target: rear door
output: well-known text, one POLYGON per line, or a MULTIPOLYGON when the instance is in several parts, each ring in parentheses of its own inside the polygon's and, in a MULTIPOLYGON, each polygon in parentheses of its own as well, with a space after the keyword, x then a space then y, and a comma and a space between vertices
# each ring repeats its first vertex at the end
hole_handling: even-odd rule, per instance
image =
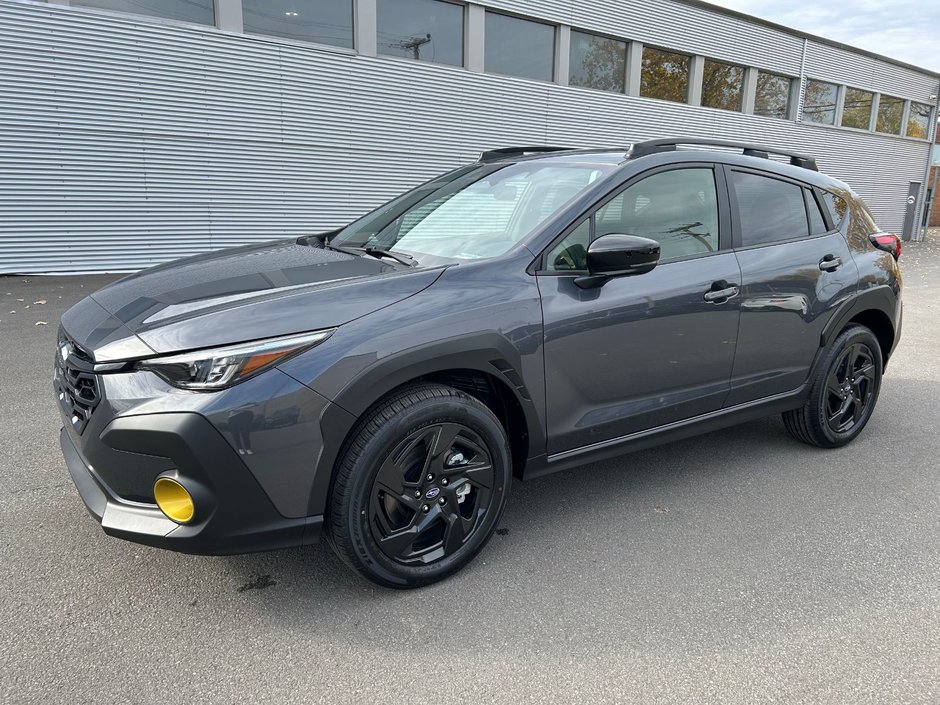
POLYGON ((817 192, 803 183, 770 173, 729 166, 726 170, 732 206, 734 245, 742 276, 740 328, 728 402, 729 406, 795 390, 805 382, 820 345, 821 333, 837 307, 856 292, 858 272, 843 235, 819 201, 817 192))
POLYGON ((545 253, 537 279, 543 307, 548 451, 554 453, 603 442, 720 409, 728 394, 738 323, 740 270, 730 246, 730 222, 721 169, 712 164, 691 164, 648 171, 605 200, 596 211, 574 225, 545 253), (586 250, 592 239, 614 232, 658 239, 662 249, 660 264, 649 273, 613 278, 597 289, 580 289, 573 281, 586 272, 586 250))

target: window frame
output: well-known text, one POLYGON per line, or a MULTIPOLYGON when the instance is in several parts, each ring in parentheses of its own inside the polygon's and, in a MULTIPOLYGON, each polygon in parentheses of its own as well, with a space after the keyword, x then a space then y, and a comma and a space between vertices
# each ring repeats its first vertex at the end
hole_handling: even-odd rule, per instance
POLYGON ((571 83, 570 79, 571 73, 571 65, 573 49, 573 42, 569 41, 568 54, 567 58, 569 77, 568 86, 575 88, 616 95, 627 95, 628 91, 628 77, 630 58, 630 50, 631 40, 616 36, 583 29, 576 26, 571 26, 570 31, 572 35, 576 33, 605 40, 618 42, 624 44, 624 72, 622 77, 623 83, 623 89, 620 91, 616 91, 571 83))
POLYGON ((755 103, 753 107, 753 115, 764 118, 783 120, 791 120, 794 104, 794 85, 799 79, 782 73, 778 73, 758 68, 757 71, 756 83, 759 84, 760 74, 788 81, 787 98, 785 103, 783 116, 763 114, 757 111, 757 96, 755 92, 755 103))
POLYGON ((838 227, 833 224, 827 207, 819 201, 818 187, 791 177, 747 166, 741 166, 734 164, 724 164, 728 194, 731 206, 732 238, 734 251, 743 251, 817 239, 831 235, 839 231, 838 227), (732 183, 731 172, 747 173, 780 181, 800 188, 803 192, 803 203, 807 227, 805 235, 771 242, 748 245, 743 244, 740 208, 732 183), (824 233, 812 235, 806 190, 810 190, 822 215, 827 229, 824 233))
POLYGON ((681 51, 650 44, 643 44, 642 50, 639 57, 640 71, 639 82, 637 88, 637 97, 645 99, 654 100, 672 104, 683 105, 689 105, 693 90, 694 73, 693 68, 693 60, 696 54, 691 54, 681 51), (663 54, 667 54, 684 57, 687 63, 687 81, 684 99, 680 101, 643 94, 643 76, 644 60, 645 54, 648 49, 663 54))
POLYGON ((745 85, 747 78, 747 71, 748 67, 744 65, 707 57, 703 57, 702 65, 703 67, 703 74, 702 89, 698 107, 703 107, 715 110, 722 110, 726 112, 744 113, 746 96, 745 93, 745 85), (738 96, 737 107, 733 108, 728 108, 705 104, 705 83, 706 79, 704 74, 709 63, 715 65, 741 70, 741 76, 738 91, 738 96))
POLYGON ((839 116, 839 122, 837 126, 844 129, 866 132, 871 132, 873 120, 876 121, 875 100, 876 92, 868 89, 858 88, 854 86, 845 85, 842 90, 842 110, 839 116), (864 127, 857 127, 845 124, 845 104, 848 99, 848 95, 850 91, 854 91, 867 94, 871 101, 868 113, 868 124, 864 127))
POLYGON ((580 212, 561 232, 546 245, 528 268, 529 272, 538 276, 583 276, 588 270, 575 270, 557 271, 548 269, 546 260, 549 253, 573 232, 580 227, 586 218, 590 220, 589 244, 595 240, 596 225, 594 219, 597 212, 628 189, 645 179, 660 173, 689 169, 708 169, 712 171, 715 183, 719 230, 718 248, 711 252, 699 253, 671 259, 657 264, 657 268, 674 263, 718 255, 732 250, 732 227, 728 187, 722 164, 716 162, 690 161, 662 165, 642 171, 617 184, 611 189, 580 212))
POLYGON ((820 79, 806 77, 803 89, 803 99, 801 112, 799 122, 814 125, 828 127, 841 127, 837 123, 840 95, 845 89, 845 85, 834 82, 820 79), (832 122, 825 122, 808 119, 806 118, 807 112, 806 94, 810 83, 822 84, 836 88, 835 97, 835 102, 832 107, 833 117, 832 122))

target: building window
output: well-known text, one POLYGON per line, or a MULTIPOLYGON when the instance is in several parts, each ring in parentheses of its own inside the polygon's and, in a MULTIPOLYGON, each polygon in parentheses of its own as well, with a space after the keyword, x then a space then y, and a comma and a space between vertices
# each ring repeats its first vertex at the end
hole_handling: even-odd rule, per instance
POLYGON ((871 116, 874 97, 872 93, 848 87, 845 94, 843 113, 841 126, 865 130, 870 129, 871 116))
POLYGON ((706 107, 735 111, 741 111, 743 102, 743 85, 744 71, 742 67, 709 60, 705 60, 704 65, 703 82, 701 104, 706 107))
POLYGON ((690 57, 684 55, 651 48, 645 46, 643 50, 640 96, 683 103, 688 102, 690 66, 690 57))
POLYGON ((626 62, 627 46, 625 42, 572 30, 569 75, 569 85, 579 86, 621 93, 625 92, 626 62))
POLYGON ((790 102, 792 79, 787 77, 758 71, 754 113, 757 115, 784 119, 788 118, 790 102))
POLYGON ((922 139, 929 139, 929 121, 932 109, 930 105, 912 102, 910 108, 910 112, 905 133, 907 137, 922 139))
POLYGON ((897 135, 901 135, 902 119, 904 104, 904 100, 899 98, 890 97, 882 95, 880 98, 876 126, 878 132, 897 135))
POLYGON ((244 31, 250 33, 278 36, 293 39, 348 48, 353 46, 352 0, 242 0, 244 31))
POLYGON ((485 52, 484 59, 485 71, 546 81, 553 81, 554 72, 555 26, 487 11, 485 25, 485 52))
POLYGON ((215 21, 213 0, 71 0, 71 5, 115 11, 208 25, 213 25, 215 21))
POLYGON ((838 92, 838 85, 807 79, 805 92, 803 112, 803 121, 820 124, 834 125, 838 92))
POLYGON ((457 66, 463 66, 464 6, 440 0, 377 0, 377 30, 378 52, 383 54, 457 66))

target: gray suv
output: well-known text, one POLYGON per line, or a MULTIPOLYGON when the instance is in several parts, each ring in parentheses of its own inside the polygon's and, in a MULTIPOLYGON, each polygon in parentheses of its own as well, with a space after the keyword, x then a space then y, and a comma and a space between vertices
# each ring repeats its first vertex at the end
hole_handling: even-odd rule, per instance
POLYGON ((627 149, 576 150, 542 147, 500 149, 416 188, 339 231, 206 254, 151 269, 111 284, 80 302, 63 316, 55 365, 55 388, 64 421, 60 439, 69 471, 87 507, 109 535, 187 553, 237 553, 310 544, 323 532, 343 561, 372 581, 399 589, 431 583, 461 568, 485 545, 501 516, 511 483, 779 412, 796 439, 825 448, 840 447, 862 432, 875 406, 885 365, 898 341, 901 322, 900 242, 877 227, 867 208, 848 186, 818 172, 812 157, 762 147, 691 139, 640 142, 627 149))

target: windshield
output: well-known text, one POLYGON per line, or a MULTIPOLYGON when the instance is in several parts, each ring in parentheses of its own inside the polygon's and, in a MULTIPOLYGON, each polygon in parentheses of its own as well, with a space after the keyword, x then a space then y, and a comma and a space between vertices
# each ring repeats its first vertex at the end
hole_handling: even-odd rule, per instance
POLYGON ((414 256, 419 261, 432 264, 434 259, 455 260, 475 260, 501 255, 532 233, 537 227, 600 177, 613 169, 613 164, 538 160, 506 164, 475 165, 449 173, 397 198, 342 230, 330 243, 337 246, 380 248, 414 256))

